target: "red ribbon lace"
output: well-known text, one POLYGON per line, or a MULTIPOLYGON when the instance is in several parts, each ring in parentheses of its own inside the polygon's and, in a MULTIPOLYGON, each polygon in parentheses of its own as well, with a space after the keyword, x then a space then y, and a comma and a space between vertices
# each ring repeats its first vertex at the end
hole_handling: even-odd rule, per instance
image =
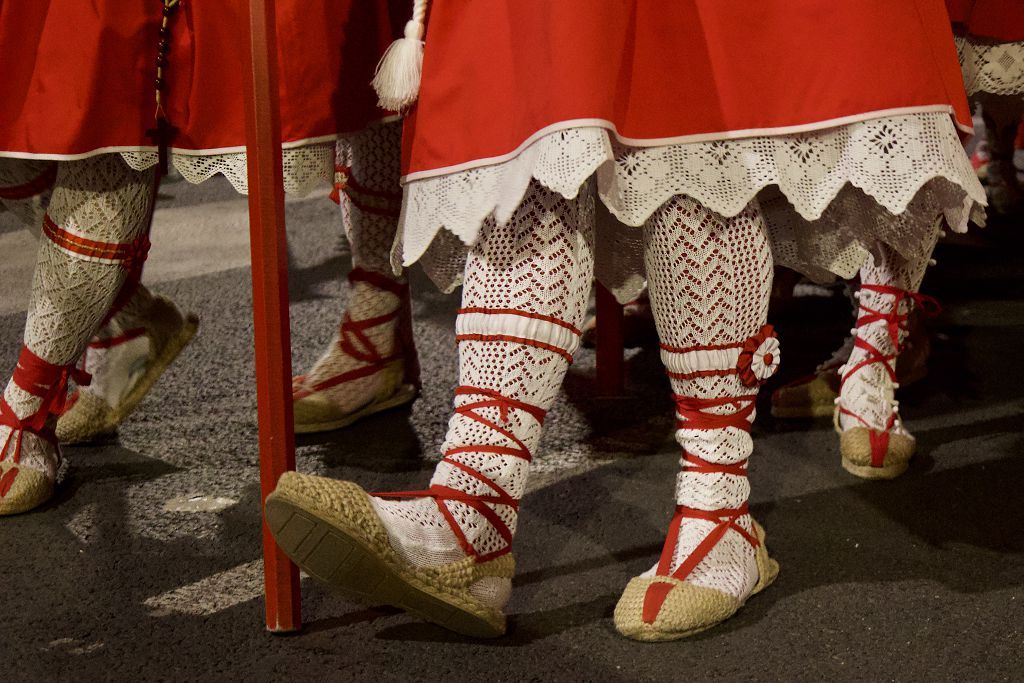
MULTIPOLYGON (((908 331, 908 317, 916 304, 925 315, 930 317, 938 314, 942 309, 936 298, 885 285, 862 284, 860 289, 893 296, 892 310, 884 312, 860 305, 861 312, 855 324, 859 328, 877 322, 885 322, 895 350, 892 354, 884 354, 874 345, 857 335, 854 340, 854 346, 867 352, 867 357, 846 371, 840 381, 840 392, 847 381, 854 373, 873 364, 881 364, 893 383, 897 381, 895 362, 901 351, 900 333, 908 331), (903 301, 910 302, 905 313, 900 310, 903 301)), ((839 410, 840 414, 852 417, 868 429, 871 449, 871 467, 882 467, 887 453, 891 430, 896 424, 896 412, 891 413, 882 430, 876 430, 860 415, 840 405, 839 410)))
POLYGON ((70 378, 80 385, 88 385, 90 378, 88 374, 73 366, 57 366, 42 359, 23 345, 12 380, 20 389, 42 400, 40 405, 34 413, 23 419, 18 417, 4 397, 0 396, 0 424, 12 428, 0 451, 0 461, 7 459, 9 446, 14 439, 14 447, 10 455, 14 463, 20 463, 22 448, 22 436, 25 431, 38 435, 56 445, 56 438, 51 427, 47 427, 47 419, 62 412, 68 399, 68 382, 70 378))
MULTIPOLYGON (((738 507, 707 510, 678 505, 670 525, 656 572, 657 576, 669 576, 680 581, 685 580, 730 530, 738 533, 754 547, 759 545, 758 539, 740 525, 737 521, 750 511, 745 503, 738 507), (685 518, 702 520, 714 523, 714 527, 683 561, 675 572, 669 573, 674 556, 682 523, 685 518)), ((750 417, 755 407, 756 394, 742 396, 707 399, 678 395, 673 396, 680 418, 677 422, 677 429, 713 430, 734 427, 748 432, 751 428, 750 417), (735 411, 722 415, 706 412, 708 409, 727 405, 736 407, 735 411)), ((747 459, 731 464, 713 463, 687 452, 683 452, 684 471, 705 474, 726 474, 747 477, 747 459)), ((641 617, 645 623, 654 623, 666 598, 675 584, 668 582, 653 582, 646 591, 641 617)))
MULTIPOLYGON (((394 352, 387 356, 382 355, 367 335, 366 330, 385 324, 397 318, 402 310, 400 305, 391 312, 381 316, 356 321, 346 312, 340 328, 339 346, 346 355, 364 363, 361 367, 336 375, 310 386, 305 385, 305 376, 296 376, 293 386, 293 400, 298 400, 319 391, 375 374, 381 370, 388 364, 402 357, 401 350, 397 348, 394 352)), ((365 282, 378 289, 389 292, 402 299, 408 297, 408 284, 397 282, 381 274, 355 267, 349 274, 348 279, 350 283, 365 282)))
POLYGON ((434 499, 440 512, 449 525, 464 552, 479 562, 485 562, 511 552, 512 532, 492 506, 506 506, 518 512, 519 501, 486 475, 451 457, 461 453, 488 453, 520 458, 530 463, 532 455, 527 447, 510 429, 483 416, 480 412, 487 408, 498 408, 500 421, 507 424, 511 411, 516 410, 528 413, 539 423, 543 423, 546 411, 536 406, 507 397, 493 390, 459 385, 455 395, 479 396, 483 399, 458 406, 455 412, 483 425, 508 439, 514 445, 506 446, 479 444, 454 447, 444 453, 443 461, 471 476, 492 490, 493 495, 473 495, 447 486, 433 485, 426 490, 374 493, 377 497, 398 498, 430 497, 434 499), (479 553, 466 537, 459 524, 446 505, 447 501, 464 503, 480 513, 493 527, 505 543, 503 548, 487 553, 479 553))

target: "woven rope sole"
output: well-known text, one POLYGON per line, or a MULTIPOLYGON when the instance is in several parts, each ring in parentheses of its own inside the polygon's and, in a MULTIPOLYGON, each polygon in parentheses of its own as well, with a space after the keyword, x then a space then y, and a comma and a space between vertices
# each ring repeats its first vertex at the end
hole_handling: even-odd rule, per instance
POLYGON ((17 468, 18 472, 9 488, 4 496, 0 497, 0 516, 6 516, 26 512, 36 508, 46 502, 53 495, 54 487, 54 482, 42 472, 25 467, 20 467, 8 461, 0 463, 0 482, 4 481, 5 477, 10 470, 17 468))
POLYGON ((265 507, 267 523, 282 550, 311 576, 355 600, 369 606, 384 604, 398 607, 455 632, 472 637, 489 638, 504 635, 506 626, 504 614, 488 607, 468 593, 469 586, 475 581, 488 576, 511 578, 515 564, 510 554, 484 564, 476 564, 472 558, 435 568, 415 568, 404 562, 394 551, 366 493, 355 484, 289 473, 282 477, 275 492, 268 496, 265 507))
POLYGON ((872 466, 872 451, 870 431, 863 427, 855 427, 840 433, 840 448, 843 468, 855 476, 867 479, 891 479, 900 475, 908 469, 909 463, 915 452, 916 442, 914 438, 905 434, 891 433, 883 463, 880 467, 872 466))
POLYGON ((190 313, 184 318, 183 325, 161 345, 157 345, 147 369, 118 406, 111 408, 105 401, 82 390, 78 399, 67 412, 58 419, 56 431, 59 442, 65 445, 87 443, 115 432, 117 428, 138 406, 169 366, 192 340, 197 332, 199 321, 196 315, 190 313))
POLYGON ((819 375, 807 382, 792 386, 782 386, 771 395, 771 413, 775 418, 790 419, 811 418, 832 416, 835 406, 835 400, 838 395, 831 382, 825 377, 819 375))
POLYGON ((694 585, 671 577, 635 577, 628 584, 615 608, 614 621, 619 633, 634 640, 645 642, 662 642, 682 639, 710 629, 729 618, 739 610, 749 598, 769 586, 778 577, 779 565, 766 551, 764 530, 755 520, 752 527, 760 543, 755 552, 755 559, 759 574, 759 580, 749 595, 741 599, 717 590, 694 585), (672 583, 672 588, 653 623, 646 623, 642 618, 644 601, 648 589, 653 583, 672 583))
POLYGON ((419 391, 414 384, 402 384, 406 371, 403 360, 396 360, 384 367, 380 373, 387 373, 384 391, 363 407, 348 413, 342 411, 331 401, 317 392, 293 402, 295 433, 300 434, 325 432, 344 428, 365 417, 410 403, 417 397, 419 391))

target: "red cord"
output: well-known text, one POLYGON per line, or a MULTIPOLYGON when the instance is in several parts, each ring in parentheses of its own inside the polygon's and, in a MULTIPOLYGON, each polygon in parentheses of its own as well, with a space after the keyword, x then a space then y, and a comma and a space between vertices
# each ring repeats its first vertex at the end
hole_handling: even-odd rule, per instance
POLYGON ((430 497, 434 499, 440 512, 449 525, 464 552, 479 562, 486 562, 511 552, 512 533, 508 526, 491 506, 503 505, 517 511, 519 501, 486 475, 451 457, 461 453, 486 453, 520 458, 530 463, 532 455, 527 447, 510 429, 484 417, 478 411, 488 408, 498 408, 501 421, 507 423, 511 410, 518 410, 530 414, 538 423, 543 423, 546 411, 536 406, 504 396, 493 390, 459 385, 455 395, 481 396, 485 399, 458 406, 455 412, 483 425, 511 441, 514 446, 500 446, 480 444, 455 447, 446 451, 442 461, 468 474, 494 491, 493 495, 479 496, 441 485, 434 485, 424 490, 377 493, 371 495, 387 498, 405 498, 430 497), (494 528, 505 543, 504 547, 488 553, 479 553, 469 541, 445 503, 447 501, 463 503, 478 511, 494 528))
MULTIPOLYGON (((855 348, 859 348, 867 352, 867 357, 849 369, 841 378, 839 393, 853 374, 872 364, 881 364, 893 383, 898 382, 894 364, 902 349, 899 333, 908 331, 908 317, 915 304, 925 315, 934 316, 941 312, 941 307, 935 298, 895 287, 884 285, 862 284, 861 289, 894 296, 892 309, 887 313, 860 305, 861 312, 855 324, 859 328, 877 322, 884 322, 895 349, 892 354, 884 354, 874 345, 858 336, 854 341, 855 348), (911 304, 905 313, 899 311, 904 300, 911 304)), ((882 430, 876 430, 863 417, 840 404, 838 413, 854 418, 868 430, 871 450, 871 466, 876 468, 884 466, 890 438, 890 433, 896 422, 896 413, 892 412, 882 430)))
POLYGON ((0 462, 6 459, 11 441, 15 439, 14 449, 11 455, 13 463, 20 463, 23 433, 27 431, 47 440, 56 446, 57 442, 52 427, 46 426, 49 415, 58 415, 64 410, 68 395, 67 389, 69 379, 74 379, 79 385, 87 385, 90 379, 88 374, 73 366, 57 366, 42 359, 23 345, 12 378, 13 383, 24 391, 42 400, 34 413, 24 418, 19 418, 4 397, 0 395, 0 424, 12 429, 0 450, 0 462))
MULTIPOLYGON (((740 525, 737 520, 750 512, 745 502, 740 507, 705 510, 678 505, 670 525, 655 575, 683 581, 695 570, 730 529, 738 533, 755 548, 759 545, 758 539, 740 525), (673 572, 669 572, 674 556, 682 523, 685 518, 702 520, 714 523, 714 527, 673 572)), ((673 396, 680 417, 677 421, 677 429, 713 430, 734 427, 748 432, 751 428, 750 418, 755 406, 756 394, 743 396, 708 399, 678 395, 673 396), (705 412, 709 408, 731 405, 737 410, 724 415, 705 412)), ((684 452, 682 462, 685 471, 703 474, 725 474, 742 477, 747 477, 747 459, 729 465, 710 462, 690 453, 684 452)), ((654 623, 668 595, 675 584, 671 582, 653 582, 646 591, 641 617, 645 623, 654 623)))
MULTIPOLYGON (((367 365, 330 377, 312 386, 304 386, 305 376, 296 377, 293 383, 293 400, 304 398, 314 393, 345 383, 375 374, 383 369, 388 364, 402 357, 402 349, 398 348, 390 355, 384 357, 366 334, 366 330, 385 324, 396 319, 400 315, 401 305, 390 313, 372 318, 354 321, 346 311, 341 325, 339 346, 346 355, 363 362, 367 365)), ((408 297, 408 285, 391 279, 381 274, 356 267, 350 272, 348 278, 350 283, 365 282, 379 290, 387 291, 402 299, 408 297)))

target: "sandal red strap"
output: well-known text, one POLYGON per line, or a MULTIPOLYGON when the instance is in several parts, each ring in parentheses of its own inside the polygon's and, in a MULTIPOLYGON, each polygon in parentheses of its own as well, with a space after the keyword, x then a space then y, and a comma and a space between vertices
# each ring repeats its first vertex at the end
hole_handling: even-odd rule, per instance
POLYGON ((733 427, 750 432, 751 424, 749 419, 755 408, 757 393, 735 397, 725 397, 709 399, 673 394, 677 415, 683 419, 677 419, 676 429, 713 430, 728 427, 733 427), (718 407, 730 405, 738 409, 733 412, 722 415, 705 412, 708 408, 718 407))
MULTIPOLYGON (((669 576, 680 581, 685 580, 721 540, 728 531, 734 531, 741 534, 753 547, 759 546, 759 540, 738 524, 738 519, 750 512, 745 504, 738 508, 707 511, 678 506, 669 529, 668 535, 656 573, 657 576, 669 576), (700 519, 715 523, 714 527, 670 576, 668 572, 675 552, 680 527, 684 518, 700 519)), ((646 591, 642 611, 642 618, 645 623, 654 623, 664 603, 675 584, 671 582, 659 581, 651 584, 646 591)))
POLYGON ((370 495, 383 498, 405 498, 430 497, 434 499, 439 511, 447 522, 464 552, 479 562, 486 562, 511 552, 512 533, 508 526, 492 507, 499 505, 518 511, 519 501, 485 474, 451 457, 460 453, 488 453, 521 458, 529 463, 533 456, 523 442, 514 435, 510 429, 484 417, 478 412, 487 408, 498 408, 502 422, 507 422, 512 410, 524 411, 542 424, 546 411, 538 407, 503 395, 493 390, 459 385, 455 394, 487 397, 458 407, 455 412, 483 425, 507 438, 515 446, 467 445, 451 448, 445 452, 442 461, 464 472, 494 491, 494 495, 472 495, 463 491, 440 485, 434 485, 424 490, 389 492, 375 492, 370 495), (504 546, 496 551, 481 554, 470 543, 453 515, 444 503, 449 501, 466 504, 480 513, 493 527, 504 542, 504 546))
POLYGON ((51 427, 46 426, 49 415, 59 415, 64 411, 68 397, 68 382, 70 378, 80 385, 87 385, 90 380, 89 374, 74 366, 57 366, 39 357, 26 347, 22 346, 18 362, 12 377, 14 384, 27 393, 42 400, 35 412, 24 418, 19 418, 4 397, 0 394, 0 424, 12 428, 0 451, 0 460, 4 460, 12 438, 16 439, 12 458, 15 463, 20 462, 22 433, 27 431, 56 444, 56 438, 51 427))
MULTIPOLYGON (((740 525, 737 520, 750 512, 745 502, 740 507, 706 510, 678 505, 669 528, 655 576, 671 577, 682 582, 696 569, 728 531, 737 532, 755 548, 759 545, 758 539, 740 525), (669 571, 674 557, 682 521, 687 518, 707 521, 715 525, 673 573, 669 571)), ((751 427, 750 417, 755 409, 756 394, 735 397, 701 398, 677 394, 673 396, 679 417, 676 424, 677 429, 715 430, 732 427, 748 432, 751 427), (723 415, 708 413, 707 409, 733 405, 737 410, 723 415)), ((714 463, 684 451, 682 461, 684 471, 703 474, 725 474, 742 477, 747 477, 747 460, 731 463, 714 463)), ((642 616, 645 623, 653 623, 674 584, 670 582, 654 582, 649 586, 645 595, 642 616)))
MULTIPOLYGON (((401 306, 397 306, 393 311, 383 315, 355 321, 346 311, 340 329, 339 346, 346 355, 367 364, 362 366, 329 378, 309 387, 304 385, 304 375, 293 379, 293 400, 304 398, 314 393, 342 384, 376 374, 388 364, 401 358, 402 354, 399 349, 387 356, 382 355, 365 331, 397 319, 401 312, 401 306)), ((396 281, 384 275, 357 267, 350 271, 348 278, 349 282, 365 282, 376 288, 393 294, 401 299, 408 298, 408 284, 396 281)))
MULTIPOLYGON (((347 355, 367 363, 382 364, 395 359, 397 354, 384 358, 365 333, 366 330, 388 323, 396 319, 400 312, 400 306, 389 313, 371 318, 355 320, 346 312, 341 327, 341 348, 347 355)), ((408 297, 408 284, 397 282, 381 274, 355 267, 348 276, 350 282, 366 282, 377 289, 389 292, 400 299, 408 297)))
POLYGON ((941 304, 933 297, 886 285, 861 284, 860 289, 893 296, 894 298, 892 310, 887 313, 872 309, 860 303, 859 307, 862 312, 856 322, 856 327, 865 326, 874 322, 882 321, 886 322, 895 347, 900 349, 899 332, 906 330, 907 320, 911 311, 916 305, 927 317, 933 317, 941 312, 941 304), (900 306, 905 301, 909 302, 909 306, 906 312, 900 312, 900 306))
POLYGON ((146 335, 146 329, 142 327, 130 329, 119 335, 111 337, 93 339, 88 345, 87 349, 107 349, 115 347, 146 335))
MULTIPOLYGON (((862 369, 874 364, 881 364, 892 382, 897 383, 895 363, 903 347, 899 333, 906 331, 910 313, 916 305, 924 315, 931 317, 941 312, 941 306, 935 298, 895 287, 884 285, 862 284, 861 289, 894 297, 891 311, 883 312, 860 304, 860 314, 856 322, 858 328, 877 322, 885 322, 895 350, 892 354, 884 354, 877 347, 859 336, 855 337, 854 346, 867 352, 867 357, 845 371, 840 382, 840 392, 850 377, 862 369), (906 311, 901 311, 901 305, 906 300, 909 304, 906 311)), ((896 413, 891 413, 882 431, 875 429, 863 417, 839 404, 839 414, 854 418, 868 430, 871 449, 871 467, 883 467, 890 439, 890 433, 896 423, 896 413)))
POLYGON ((330 195, 330 199, 340 205, 341 193, 345 194, 353 206, 364 212, 395 219, 399 218, 402 202, 402 191, 373 190, 365 187, 355 180, 349 167, 336 165, 334 186, 330 195))
POLYGON ((349 273, 347 278, 350 283, 355 282, 365 282, 379 289, 387 291, 399 297, 404 297, 408 296, 409 286, 407 282, 400 282, 380 273, 364 269, 360 267, 355 267, 349 273))

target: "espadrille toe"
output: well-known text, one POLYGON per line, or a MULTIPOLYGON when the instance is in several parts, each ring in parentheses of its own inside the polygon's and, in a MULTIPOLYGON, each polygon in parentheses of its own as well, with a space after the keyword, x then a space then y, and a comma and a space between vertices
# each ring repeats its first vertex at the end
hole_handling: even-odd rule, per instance
POLYGON ((717 589, 702 586, 670 576, 658 575, 634 577, 627 585, 614 611, 614 624, 622 635, 638 641, 657 642, 681 639, 704 631, 728 619, 740 609, 750 597, 758 593, 774 582, 779 572, 779 563, 769 556, 765 544, 766 532, 757 521, 752 520, 753 533, 758 542, 754 557, 759 578, 748 595, 738 597, 717 589))
POLYGON ((113 431, 110 426, 114 421, 114 411, 106 401, 90 392, 81 390, 77 392, 73 405, 57 421, 56 434, 60 443, 67 445, 86 442, 113 431))
MULTIPOLYGON (((404 405, 416 399, 418 391, 414 385, 403 383, 403 378, 406 373, 405 364, 402 360, 397 360, 381 368, 377 373, 380 383, 376 395, 367 397, 367 402, 355 410, 345 411, 324 392, 307 390, 303 387, 293 398, 294 429, 296 433, 315 433, 344 428, 359 420, 370 415, 404 405)), ((302 387, 302 378, 297 378, 297 387, 302 387)))
POLYGON ((634 640, 654 642, 680 639, 707 629, 727 619, 737 611, 742 603, 737 598, 720 591, 664 576, 636 577, 630 581, 615 608, 614 622, 619 633, 634 640), (650 590, 667 590, 667 594, 657 613, 645 615, 645 600, 650 590))
POLYGON ((829 373, 820 373, 807 381, 790 384, 779 388, 771 395, 771 412, 774 417, 792 419, 830 416, 834 408, 835 400, 838 395, 838 375, 834 372, 829 373))
POLYGON ((906 471, 915 452, 917 441, 909 434, 894 432, 889 433, 883 460, 873 456, 873 445, 879 438, 879 432, 862 427, 855 427, 840 433, 840 448, 843 467, 853 475, 868 479, 892 479, 906 471))
POLYGON ((54 489, 54 480, 46 474, 37 470, 9 462, 0 462, 0 516, 12 515, 29 511, 41 505, 52 497, 54 489))
POLYGON ((284 552, 312 577, 367 605, 389 604, 406 610, 456 632, 475 637, 495 637, 505 634, 505 615, 473 595, 473 586, 485 579, 510 580, 514 572, 514 560, 510 552, 490 561, 479 563, 472 557, 434 567, 416 567, 401 557, 392 546, 387 532, 366 492, 354 483, 295 473, 286 473, 280 478, 277 488, 267 499, 265 509, 268 526, 284 552))
POLYGON ((286 472, 280 478, 273 494, 276 497, 284 496, 297 502, 303 502, 305 509, 339 520, 359 531, 362 538, 373 545, 388 544, 387 532, 373 508, 365 491, 355 483, 293 472, 286 472))

